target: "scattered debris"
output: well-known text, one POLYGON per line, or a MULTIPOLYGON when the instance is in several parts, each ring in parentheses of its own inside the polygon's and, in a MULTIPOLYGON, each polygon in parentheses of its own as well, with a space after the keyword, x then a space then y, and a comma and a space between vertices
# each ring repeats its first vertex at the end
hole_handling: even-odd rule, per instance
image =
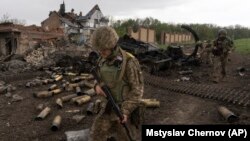
POLYGON ((8 62, 6 62, 6 64, 7 70, 12 72, 15 73, 24 72, 27 68, 28 70, 28 64, 26 62, 19 60, 12 60, 8 62))
POLYGON ((179 80, 184 81, 189 81, 190 79, 190 77, 181 77, 181 79, 179 80))
POLYGON ((191 70, 187 70, 185 71, 179 71, 180 76, 181 75, 192 74, 194 72, 191 70))
POLYGON ((160 101, 159 101, 155 99, 141 99, 141 103, 145 105, 145 107, 150 108, 159 108, 160 106, 160 101))
POLYGON ((178 79, 173 80, 176 82, 180 82, 182 80, 178 79))
POLYGON ((94 113, 94 103, 92 102, 90 103, 89 103, 86 111, 87 113, 87 115, 93 115, 94 113))
POLYGON ((35 97, 40 98, 45 98, 50 97, 54 94, 53 93, 52 91, 39 91, 41 92, 33 93, 34 98, 35 97))
POLYGON ((238 67, 237 70, 239 72, 243 72, 247 71, 247 69, 243 67, 238 67))
POLYGON ((16 87, 11 85, 12 84, 7 84, 3 81, 0 81, 0 94, 7 94, 5 93, 16 91, 17 88, 16 87))
POLYGON ((2 86, 6 84, 5 82, 0 80, 0 86, 2 86))
POLYGON ((241 77, 245 76, 245 73, 239 72, 239 74, 241 77))
POLYGON ((75 101, 75 102, 77 105, 81 105, 86 103, 90 101, 91 99, 91 97, 87 95, 83 95, 83 96, 75 101))
POLYGON ((102 100, 98 99, 94 102, 93 112, 96 114, 98 113, 101 108, 101 101, 102 100))
POLYGON ((27 82, 25 85, 26 88, 35 87, 35 86, 39 86, 40 83, 36 83, 37 81, 33 82, 27 82))
POLYGON ((8 92, 4 95, 7 97, 12 97, 12 94, 9 92, 8 92))
POLYGON ((7 127, 10 127, 10 123, 8 121, 6 124, 7 127))
POLYGON ((10 101, 14 102, 21 101, 23 100, 23 97, 19 96, 21 95, 15 94, 12 96, 12 100, 10 101))
POLYGON ((6 94, 7 92, 7 87, 5 86, 0 86, 0 94, 6 94))
POLYGON ((225 120, 226 118, 227 122, 231 123, 236 122, 239 120, 239 117, 237 116, 231 111, 227 108, 223 106, 222 106, 218 107, 219 114, 220 113, 224 118, 225 120))
POLYGON ((71 100, 71 99, 76 97, 79 95, 75 94, 70 94, 72 95, 69 95, 59 98, 56 100, 56 104, 61 108, 63 107, 63 102, 67 102, 71 100))
POLYGON ((56 100, 56 104, 57 104, 59 108, 63 108, 63 101, 59 98, 57 99, 56 100))
POLYGON ((65 133, 67 137, 67 141, 88 141, 88 138, 90 130, 88 129, 83 129, 85 130, 73 131, 69 131, 65 132, 65 133))
POLYGON ((38 104, 40 105, 36 106, 36 110, 41 111, 44 109, 45 105, 46 104, 38 104))
MULTIPOLYGON (((38 68, 42 67, 49 66, 53 65, 53 62, 48 62, 46 61, 45 63, 45 57, 49 57, 45 55, 49 53, 45 53, 46 50, 42 48, 38 48, 37 50, 34 50, 29 54, 25 57, 26 62, 29 63, 33 66, 38 68), (50 63, 52 64, 49 64, 50 63)), ((51 53, 55 52, 55 49, 52 48, 53 50, 49 52, 51 53)))
POLYGON ((37 117, 36 116, 35 120, 42 120, 50 113, 51 109, 48 107, 47 107, 42 110, 44 111, 41 111, 37 117))
MULTIPOLYGON (((119 39, 118 44, 123 49, 133 54, 137 58, 141 65, 145 66, 145 72, 146 71, 152 74, 157 74, 162 71, 165 71, 172 68, 186 66, 199 66, 202 62, 200 58, 197 54, 198 50, 201 46, 201 44, 198 44, 199 38, 197 34, 191 27, 182 24, 181 28, 183 28, 190 32, 194 37, 196 43, 193 50, 191 54, 186 54, 183 52, 183 48, 180 46, 173 45, 169 45, 166 49, 163 49, 158 47, 156 48, 145 42, 140 41, 136 40, 125 34, 124 36, 119 39)), ((191 71, 182 71, 184 72, 180 72, 180 74, 189 74, 193 72, 191 71)))
POLYGON ((247 70, 247 69, 243 67, 239 67, 238 66, 237 71, 241 77, 245 76, 245 74, 247 70))
POLYGON ((75 123, 78 123, 82 121, 82 119, 83 119, 87 116, 83 115, 75 115, 71 118, 75 121, 77 122, 75 123))
POLYGON ((67 110, 66 113, 78 113, 82 111, 78 109, 77 109, 75 110, 67 110))
POLYGON ((51 129, 52 131, 56 131, 60 128, 62 119, 63 118, 59 115, 57 115, 54 119, 52 123, 51 129))

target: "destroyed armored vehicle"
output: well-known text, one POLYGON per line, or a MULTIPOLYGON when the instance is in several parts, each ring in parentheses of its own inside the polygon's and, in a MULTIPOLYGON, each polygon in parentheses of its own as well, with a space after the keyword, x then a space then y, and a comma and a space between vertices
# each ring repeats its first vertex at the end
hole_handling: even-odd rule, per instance
MULTIPOLYGON (((155 47, 150 44, 135 40, 127 35, 124 35, 123 37, 119 39, 118 45, 123 49, 133 54, 139 61, 143 68, 143 69, 152 74, 156 74, 161 71, 164 71, 171 68, 176 66, 195 65, 199 65, 202 61, 197 57, 197 53, 200 46, 201 48, 201 44, 195 44, 193 52, 189 55, 185 54, 183 51, 183 47, 179 46, 169 46, 165 49, 160 49, 162 48, 155 47)), ((195 41, 198 43, 199 39, 197 35, 190 27, 182 25, 181 27, 189 31, 193 34, 195 41)))
MULTIPOLYGON (((167 70, 175 67, 186 66, 194 65, 196 66, 200 65, 201 61, 197 56, 198 48, 201 47, 201 44, 195 44, 194 48, 191 54, 189 55, 184 53, 183 51, 183 47, 181 46, 172 46, 174 45, 169 46, 165 49, 162 49, 151 44, 136 40, 135 39, 128 36, 129 35, 125 35, 119 39, 118 44, 121 48, 134 55, 139 61, 141 65, 143 70, 152 74, 156 74, 156 76, 159 72, 163 72, 167 70)), ((76 63, 74 63, 73 67, 76 71, 81 72, 88 72, 92 66, 96 65, 96 61, 97 61, 99 55, 98 53, 93 51, 89 56, 90 57, 86 60, 76 61, 72 61, 76 63)), ((192 33, 194 37, 196 42, 200 41, 199 40, 199 39, 195 32, 190 28, 186 26, 182 26, 192 33)))

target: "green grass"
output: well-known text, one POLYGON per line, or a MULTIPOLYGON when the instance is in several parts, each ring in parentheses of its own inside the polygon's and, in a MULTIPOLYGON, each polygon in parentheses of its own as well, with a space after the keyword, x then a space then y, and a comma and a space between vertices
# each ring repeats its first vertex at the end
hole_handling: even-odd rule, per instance
POLYGON ((168 45, 164 45, 160 44, 159 45, 158 44, 159 48, 164 49, 166 49, 168 45))
POLYGON ((246 54, 250 54, 250 38, 246 39, 239 39, 234 41, 235 47, 236 47, 235 51, 241 53, 246 54))

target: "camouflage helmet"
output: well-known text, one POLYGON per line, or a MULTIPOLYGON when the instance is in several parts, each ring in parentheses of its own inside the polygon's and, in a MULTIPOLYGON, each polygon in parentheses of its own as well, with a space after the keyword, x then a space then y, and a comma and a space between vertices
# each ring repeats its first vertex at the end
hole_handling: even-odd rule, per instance
POLYGON ((95 30, 92 35, 92 45, 95 49, 99 50, 104 49, 111 49, 115 47, 119 38, 116 32, 113 28, 106 26, 102 26, 104 27, 100 27, 95 30))
POLYGON ((220 29, 218 32, 218 36, 225 36, 223 37, 227 36, 227 31, 224 29, 220 29))

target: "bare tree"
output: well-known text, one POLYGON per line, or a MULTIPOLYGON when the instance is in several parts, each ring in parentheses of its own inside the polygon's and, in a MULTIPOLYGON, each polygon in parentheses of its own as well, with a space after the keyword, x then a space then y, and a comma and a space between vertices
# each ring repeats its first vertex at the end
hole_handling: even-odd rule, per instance
POLYGON ((11 17, 8 13, 7 13, 3 15, 0 20, 0 23, 6 23, 10 22, 15 24, 24 25, 26 24, 26 21, 22 19, 12 18, 11 17))
POLYGON ((10 18, 10 15, 7 13, 5 13, 1 18, 0 22, 2 23, 9 22, 10 18))

